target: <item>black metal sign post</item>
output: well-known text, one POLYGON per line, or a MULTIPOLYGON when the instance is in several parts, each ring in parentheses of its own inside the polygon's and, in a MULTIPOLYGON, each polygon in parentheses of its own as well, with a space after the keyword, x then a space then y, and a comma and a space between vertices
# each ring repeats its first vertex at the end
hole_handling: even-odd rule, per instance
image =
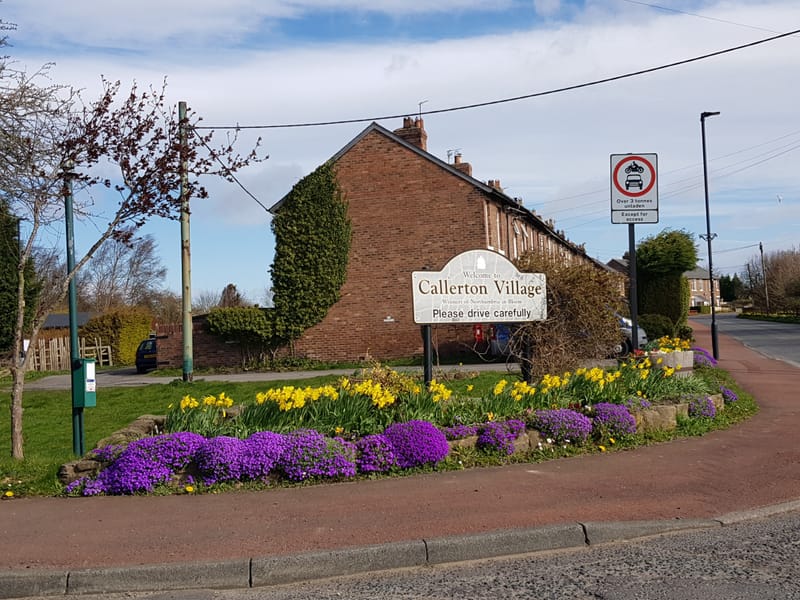
POLYGON ((432 381, 433 362, 432 359, 432 345, 431 324, 426 324, 421 326, 421 330, 423 341, 423 366, 424 382, 427 389, 432 381))
POLYGON ((637 284, 636 248, 635 239, 635 225, 630 223, 628 231, 629 237, 629 296, 630 312, 632 324, 631 332, 632 342, 632 349, 635 351, 639 350, 638 329, 638 307, 637 284))

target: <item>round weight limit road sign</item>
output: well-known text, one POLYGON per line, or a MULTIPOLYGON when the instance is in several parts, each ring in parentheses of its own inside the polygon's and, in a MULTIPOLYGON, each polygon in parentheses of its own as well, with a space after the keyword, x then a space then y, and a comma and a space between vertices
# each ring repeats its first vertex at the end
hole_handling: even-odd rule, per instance
POLYGON ((612 175, 612 183, 617 192, 623 196, 632 199, 641 198, 649 195, 656 185, 656 178, 655 155, 616 155, 620 159, 613 168, 612 175))

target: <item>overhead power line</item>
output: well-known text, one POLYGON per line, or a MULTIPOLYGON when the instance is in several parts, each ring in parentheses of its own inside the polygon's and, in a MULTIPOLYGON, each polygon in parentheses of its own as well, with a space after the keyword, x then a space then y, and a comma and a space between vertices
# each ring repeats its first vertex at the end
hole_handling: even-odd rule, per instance
POLYGON ((778 33, 777 31, 766 28, 756 26, 713 17, 696 13, 689 12, 636 0, 623 0, 626 2, 660 10, 704 19, 726 24, 758 30, 773 33, 778 33))
MULTIPOLYGON (((594 86, 635 77, 700 61, 771 42, 800 33, 800 29, 791 31, 737 46, 658 66, 569 86, 507 98, 441 109, 422 111, 418 112, 419 116, 452 112, 496 105, 541 97, 594 86)), ((195 129, 221 129, 234 130, 259 129, 301 128, 360 123, 396 119, 408 116, 408 113, 374 117, 299 123, 255 125, 236 125, 195 127, 195 129)))

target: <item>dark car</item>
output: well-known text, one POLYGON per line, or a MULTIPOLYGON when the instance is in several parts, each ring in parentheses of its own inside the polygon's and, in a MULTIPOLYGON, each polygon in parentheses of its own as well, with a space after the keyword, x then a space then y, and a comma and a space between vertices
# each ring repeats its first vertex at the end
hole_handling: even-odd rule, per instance
POLYGON ((135 362, 137 373, 144 373, 148 370, 157 368, 157 345, 156 338, 150 338, 141 342, 137 348, 135 362))

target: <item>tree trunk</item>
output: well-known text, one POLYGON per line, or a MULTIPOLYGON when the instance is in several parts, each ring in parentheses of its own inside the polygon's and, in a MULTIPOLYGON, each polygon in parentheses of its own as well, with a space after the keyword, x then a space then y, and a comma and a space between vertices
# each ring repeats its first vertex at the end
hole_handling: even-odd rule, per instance
POLYGON ((24 386, 25 369, 17 363, 19 357, 14 357, 16 363, 11 367, 13 382, 11 400, 11 441, 12 443, 11 454, 14 459, 22 460, 24 458, 23 439, 23 406, 22 402, 24 386))

